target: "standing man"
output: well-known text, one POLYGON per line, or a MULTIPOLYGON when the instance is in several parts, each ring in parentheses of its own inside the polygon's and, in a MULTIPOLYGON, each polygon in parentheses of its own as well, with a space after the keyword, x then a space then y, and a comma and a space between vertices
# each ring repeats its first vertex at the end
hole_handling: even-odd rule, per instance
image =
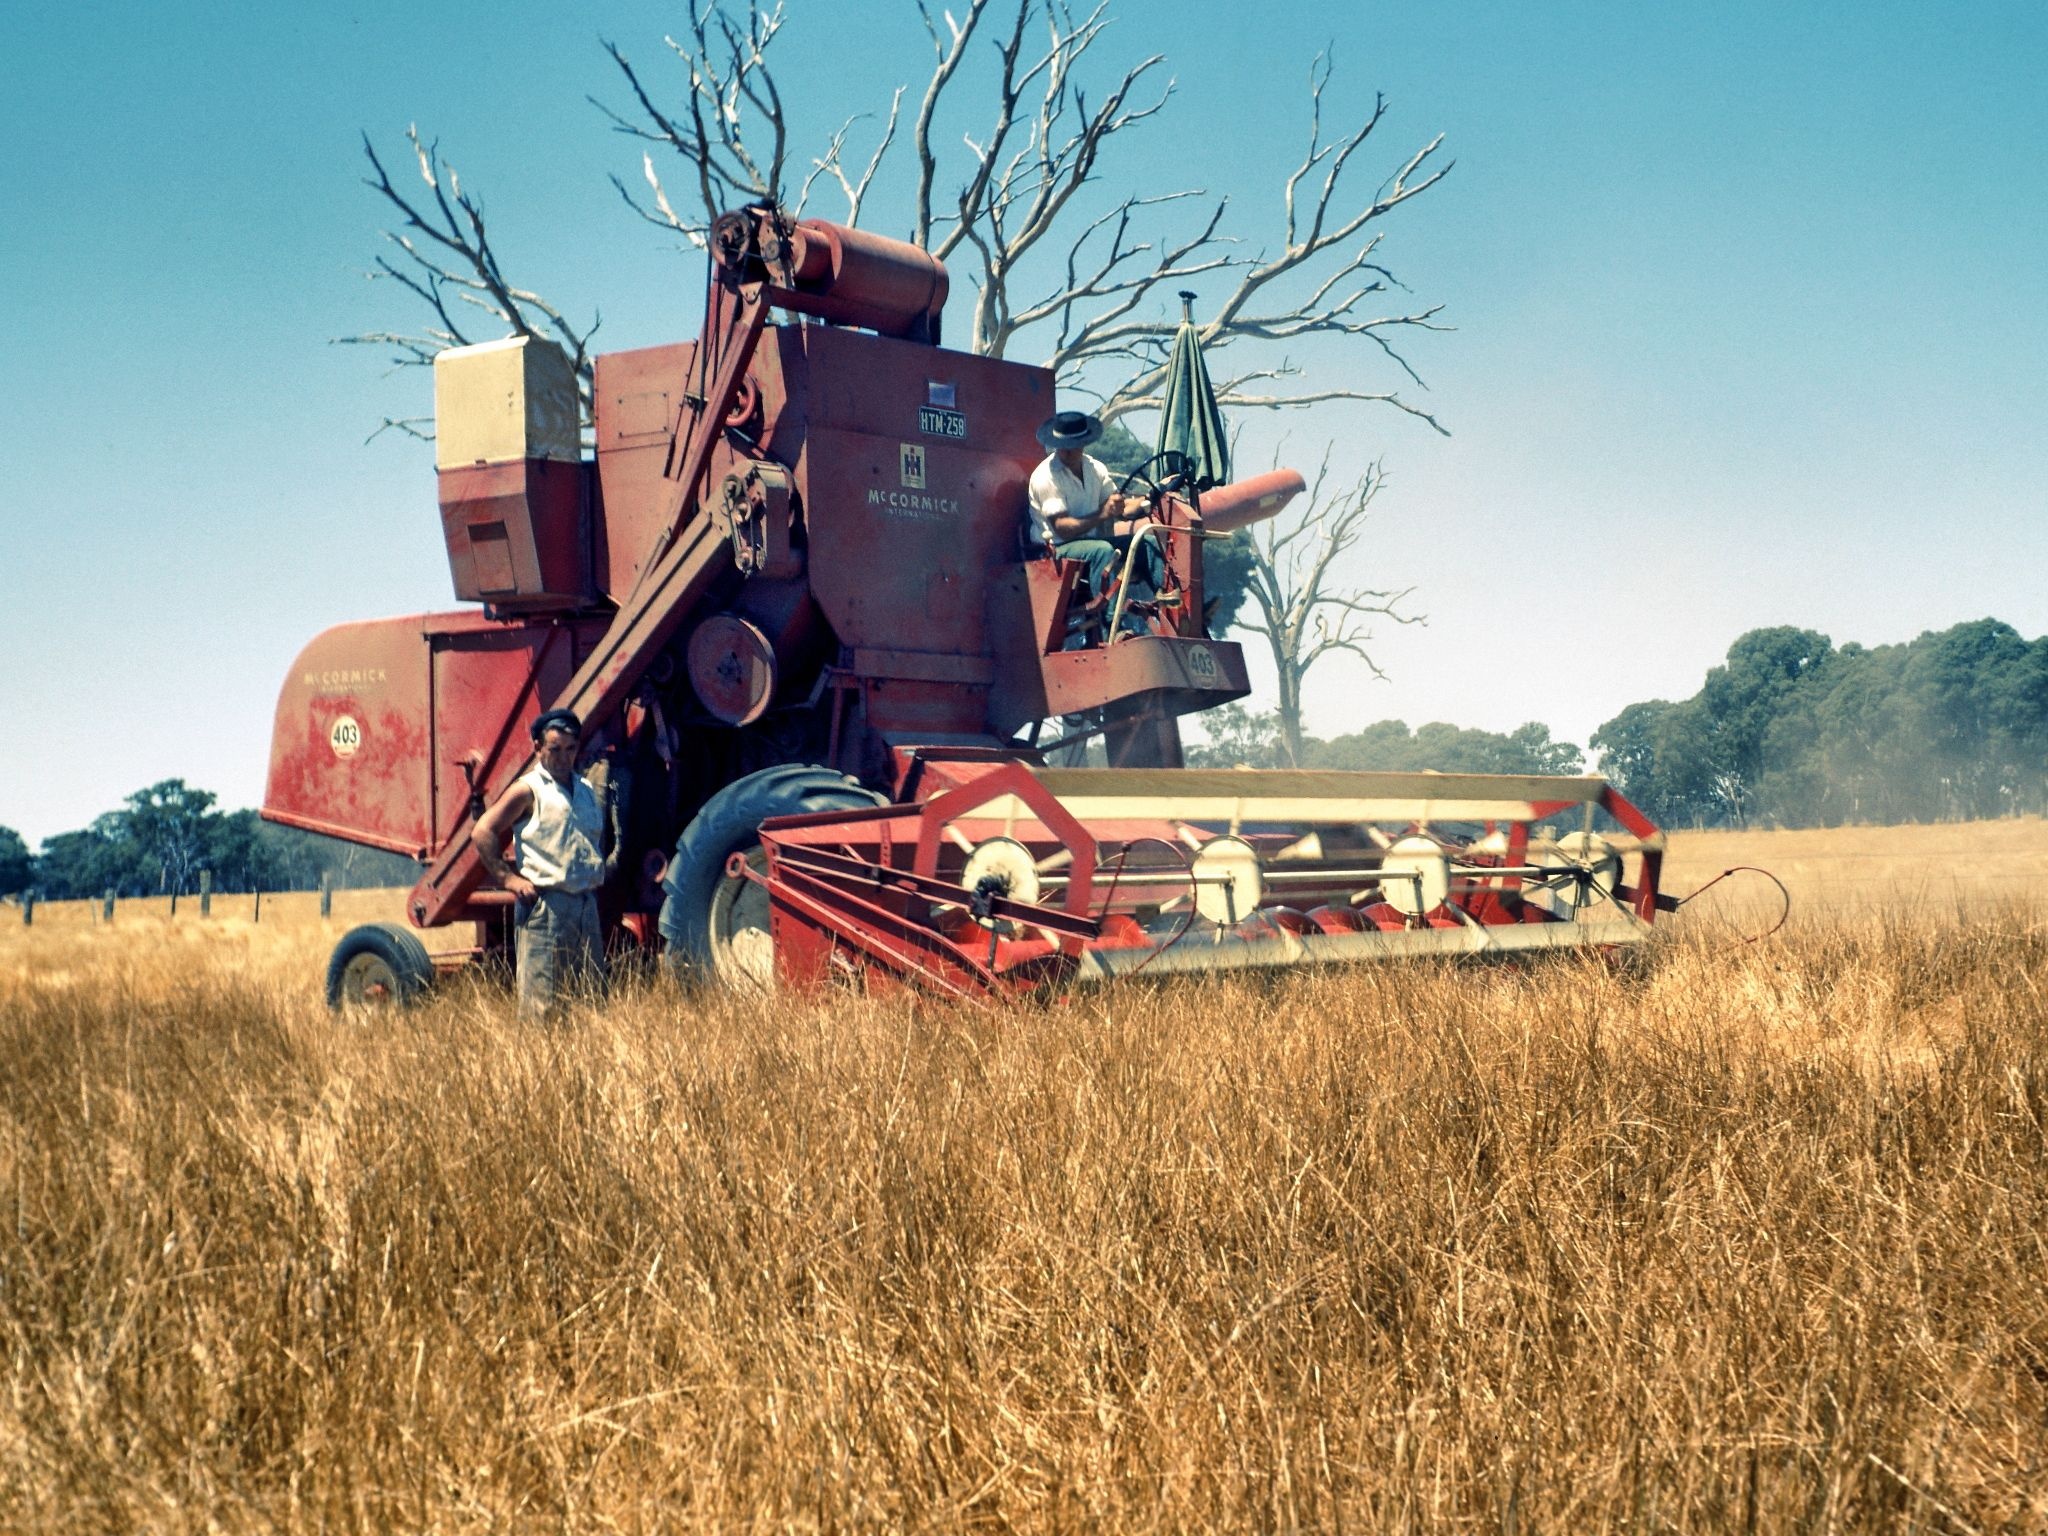
POLYGON ((602 850, 606 819, 591 784, 576 771, 582 724, 570 710, 549 710, 535 719, 530 728, 539 765, 514 783, 478 821, 471 836, 481 862, 514 895, 519 1017, 539 1020, 555 1012, 562 994, 574 985, 595 985, 602 977, 602 953, 595 893, 611 871, 602 850), (506 859, 507 835, 512 839, 512 861, 506 859))
MULTIPOLYGON (((1084 449, 1103 435, 1103 423, 1088 413, 1063 410, 1039 427, 1036 438, 1049 454, 1032 473, 1028 482, 1029 510, 1034 540, 1062 558, 1083 564, 1092 594, 1103 596, 1130 543, 1129 529, 1118 529, 1118 520, 1139 515, 1149 506, 1145 499, 1114 494, 1110 470, 1084 449)), ((1132 598, 1155 596, 1161 576, 1158 546, 1146 539, 1132 568, 1132 598)), ((1144 634, 1143 621, 1126 608, 1124 632, 1144 634)))

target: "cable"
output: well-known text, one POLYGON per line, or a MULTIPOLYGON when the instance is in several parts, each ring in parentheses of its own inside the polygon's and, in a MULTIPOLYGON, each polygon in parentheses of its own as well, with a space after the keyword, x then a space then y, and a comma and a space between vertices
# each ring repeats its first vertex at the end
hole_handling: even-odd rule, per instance
POLYGON ((1789 891, 1782 881, 1770 871, 1754 866, 1735 866, 1725 870, 1686 896, 1677 899, 1674 910, 1680 909, 1722 881, 1738 873, 1754 873, 1762 876, 1776 886, 1781 898, 1781 911, 1776 921, 1767 930, 1743 939, 1742 944, 1754 944, 1773 935, 1781 929, 1789 918, 1791 899, 1789 891))
POLYGON ((1180 862, 1188 883, 1188 910, 1179 928, 1166 943, 1157 947, 1137 965, 1117 979, 1125 980, 1140 973, 1164 952, 1173 947, 1188 933, 1197 914, 1196 903, 1198 883, 1192 868, 1192 861, 1182 848, 1170 839, 1152 835, 1145 835, 1125 843, 1116 856, 1116 867, 1102 901, 1101 916, 1106 917, 1129 852, 1140 843, 1157 843, 1169 850, 1180 862))

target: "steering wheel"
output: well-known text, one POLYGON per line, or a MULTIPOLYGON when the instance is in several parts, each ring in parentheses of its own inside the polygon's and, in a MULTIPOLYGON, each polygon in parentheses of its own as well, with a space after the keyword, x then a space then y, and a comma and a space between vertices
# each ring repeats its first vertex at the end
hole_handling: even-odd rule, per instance
POLYGON ((1116 492, 1117 496, 1128 496, 1134 484, 1142 481, 1147 488, 1148 500, 1170 491, 1186 495, 1194 503, 1193 464, 1187 455, 1177 450, 1166 450, 1147 459, 1125 475, 1119 483, 1116 492), (1155 464, 1161 468, 1162 478, 1155 478, 1151 472, 1155 464))

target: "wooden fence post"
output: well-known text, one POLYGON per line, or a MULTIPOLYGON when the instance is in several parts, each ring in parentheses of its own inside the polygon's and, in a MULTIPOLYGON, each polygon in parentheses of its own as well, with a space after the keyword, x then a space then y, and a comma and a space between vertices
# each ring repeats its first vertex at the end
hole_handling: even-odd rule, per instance
POLYGON ((36 897, 34 890, 25 890, 21 895, 24 926, 32 926, 36 897))
POLYGON ((262 892, 259 885, 254 894, 252 917, 252 923, 260 923, 260 916, 262 892))
POLYGON ((170 892, 170 897, 169 916, 174 919, 176 914, 179 891, 174 886, 170 892))
POLYGON ((109 888, 104 892, 102 912, 102 920, 107 923, 111 923, 114 916, 116 894, 113 888, 109 888))
POLYGON ((200 917, 205 918, 210 917, 211 898, 213 878, 211 870, 201 870, 200 875, 200 917))
POLYGON ((320 886, 320 914, 323 920, 331 919, 332 899, 332 879, 331 872, 322 870, 320 886))

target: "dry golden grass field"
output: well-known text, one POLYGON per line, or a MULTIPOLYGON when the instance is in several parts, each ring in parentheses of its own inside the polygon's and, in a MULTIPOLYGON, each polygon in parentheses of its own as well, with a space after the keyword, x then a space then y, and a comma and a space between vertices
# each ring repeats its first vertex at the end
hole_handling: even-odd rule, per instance
POLYGON ((1682 892, 1733 863, 1774 866, 1795 892, 1794 921, 1764 943, 1741 943, 1744 895, 1682 915, 1639 964, 1423 965, 1144 985, 1002 1014, 837 996, 762 1006, 636 978, 547 1032, 518 1027, 502 992, 463 981, 402 1017, 333 1019, 317 994, 326 949, 349 923, 396 912, 395 893, 340 896, 324 930, 313 898, 218 899, 210 922, 127 904, 104 926, 83 906, 0 912, 0 1527, 22 1530, 1805 1530, 2048 1532, 2048 832, 2041 824, 1678 837, 1668 885, 1682 892))

